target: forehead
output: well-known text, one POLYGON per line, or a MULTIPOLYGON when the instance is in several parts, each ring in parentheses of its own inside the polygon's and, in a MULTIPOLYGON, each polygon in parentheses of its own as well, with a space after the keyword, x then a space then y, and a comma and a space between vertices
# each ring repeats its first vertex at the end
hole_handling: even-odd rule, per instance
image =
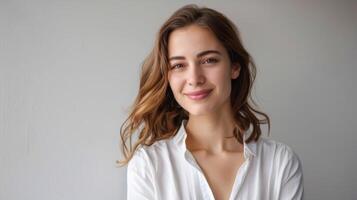
POLYGON ((204 28, 196 25, 191 25, 181 28, 177 29, 172 32, 169 37, 168 46, 168 53, 169 57, 176 56, 194 56, 200 52, 207 50, 217 50, 223 53, 225 50, 223 46, 213 33, 208 28, 204 28))

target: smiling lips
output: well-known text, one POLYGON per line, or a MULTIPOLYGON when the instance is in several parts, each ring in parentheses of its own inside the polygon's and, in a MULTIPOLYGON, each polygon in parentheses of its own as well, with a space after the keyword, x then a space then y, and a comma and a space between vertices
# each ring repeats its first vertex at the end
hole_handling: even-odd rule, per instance
POLYGON ((209 95, 212 90, 213 89, 205 89, 207 90, 203 90, 187 93, 183 93, 191 99, 194 100, 200 100, 205 98, 209 95))

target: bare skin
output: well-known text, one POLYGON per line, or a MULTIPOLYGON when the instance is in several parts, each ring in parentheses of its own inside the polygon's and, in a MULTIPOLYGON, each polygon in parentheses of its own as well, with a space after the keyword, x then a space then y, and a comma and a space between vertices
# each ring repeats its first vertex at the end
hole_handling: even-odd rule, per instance
MULTIPOLYGON (((243 152, 243 145, 239 144, 235 138, 224 138, 224 136, 232 136, 232 134, 225 134, 233 132, 233 127, 229 128, 230 127, 226 120, 220 120, 212 126, 207 126, 208 122, 203 122, 190 124, 190 120, 186 127, 188 134, 186 141, 186 145, 194 157, 196 161, 202 170, 211 189, 216 200, 228 200, 236 177, 237 172, 244 161, 243 152), (191 126, 194 124, 205 124, 205 126, 191 126), (192 129, 197 129, 202 131, 192 131, 192 129), (207 128, 213 128, 211 130, 207 128)), ((191 120, 195 119, 195 117, 191 116, 191 120)), ((222 116, 221 119, 225 119, 222 116)))
POLYGON ((211 155, 205 151, 193 151, 192 153, 202 170, 211 189, 216 200, 228 200, 231 193, 232 189, 236 176, 238 170, 243 163, 244 159, 242 153, 231 152, 229 153, 222 153, 218 155, 211 155))

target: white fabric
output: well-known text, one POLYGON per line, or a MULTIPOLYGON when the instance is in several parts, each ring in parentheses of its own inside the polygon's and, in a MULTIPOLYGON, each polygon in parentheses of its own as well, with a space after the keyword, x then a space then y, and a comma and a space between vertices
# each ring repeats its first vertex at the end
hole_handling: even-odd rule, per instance
MULTIPOLYGON (((136 151, 127 168, 127 200, 215 200, 212 191, 201 169, 194 158, 191 153, 186 147, 185 141, 187 134, 185 128, 187 120, 184 120, 177 134, 172 138, 155 142, 154 144, 148 147, 144 146, 136 151)), ((290 147, 282 143, 261 137, 257 142, 244 143, 244 162, 237 172, 229 200, 277 200, 304 199, 302 166, 298 157, 290 147)))

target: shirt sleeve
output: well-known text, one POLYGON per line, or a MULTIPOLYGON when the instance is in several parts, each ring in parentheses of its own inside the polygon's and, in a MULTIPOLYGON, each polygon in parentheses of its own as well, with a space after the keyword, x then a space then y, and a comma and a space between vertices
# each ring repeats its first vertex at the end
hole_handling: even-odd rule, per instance
POLYGON ((283 173, 283 178, 281 187, 281 194, 279 199, 284 200, 300 200, 304 199, 303 177, 303 174, 301 162, 299 158, 295 152, 294 152, 289 148, 290 151, 289 154, 287 163, 284 168, 283 173))
POLYGON ((154 192, 153 175, 151 166, 143 152, 138 150, 131 159, 128 164, 127 171, 127 200, 154 200, 154 192))

